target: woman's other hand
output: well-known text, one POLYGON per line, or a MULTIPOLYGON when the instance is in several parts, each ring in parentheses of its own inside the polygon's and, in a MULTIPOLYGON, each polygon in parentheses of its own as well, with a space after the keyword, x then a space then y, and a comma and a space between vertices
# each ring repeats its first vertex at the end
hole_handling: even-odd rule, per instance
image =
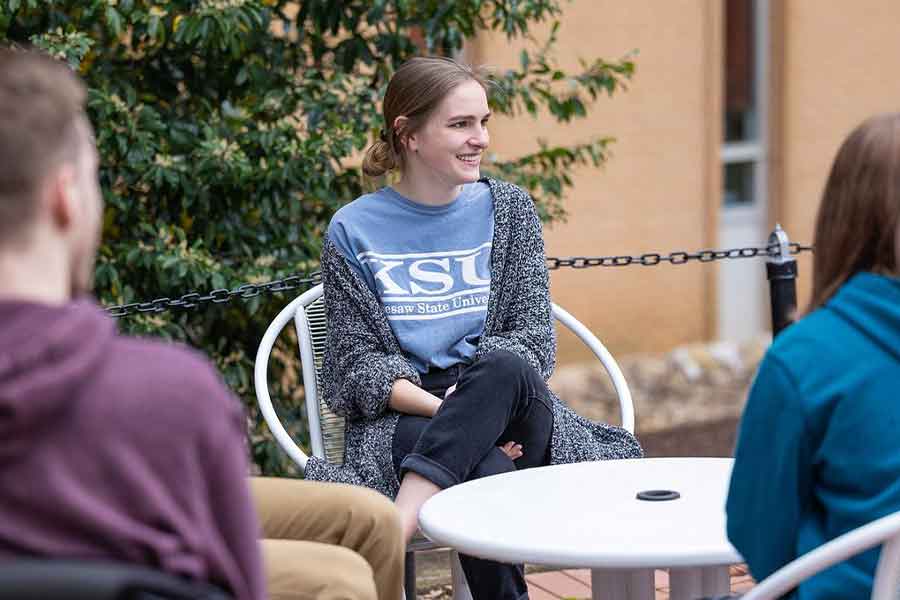
POLYGON ((522 448, 521 444, 519 444, 513 441, 510 441, 505 444, 498 447, 501 451, 503 451, 511 460, 515 460, 523 455, 522 448))
POLYGON ((393 384, 389 404, 390 408, 401 413, 429 417, 433 417, 442 403, 442 399, 422 389, 406 379, 398 379, 393 384))

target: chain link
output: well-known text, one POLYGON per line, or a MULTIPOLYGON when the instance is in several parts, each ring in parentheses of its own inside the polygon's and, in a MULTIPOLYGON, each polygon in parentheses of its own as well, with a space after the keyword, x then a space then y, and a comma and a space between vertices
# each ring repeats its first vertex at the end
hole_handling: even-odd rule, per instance
MULTIPOLYGON (((295 274, 279 279, 259 284, 247 283, 232 289, 216 289, 204 294, 193 292, 186 293, 175 299, 164 297, 153 300, 106 307, 107 312, 111 317, 118 318, 135 314, 158 313, 173 309, 194 309, 210 303, 225 304, 236 298, 247 300, 264 294, 285 292, 321 283, 321 273, 317 271, 310 274, 295 274)), ((726 259, 738 259, 762 256, 778 256, 779 244, 773 244, 768 246, 735 248, 724 250, 705 249, 696 252, 676 251, 665 255, 654 252, 636 256, 626 255, 591 257, 546 257, 546 263, 549 270, 564 268, 584 269, 591 267, 620 267, 633 265, 654 266, 664 263, 679 265, 694 261, 705 263, 726 259)), ((794 242, 789 245, 791 255, 814 251, 812 247, 794 242)))
POLYGON ((158 313, 173 309, 194 309, 210 303, 217 304, 225 304, 236 298, 247 300, 265 293, 275 293, 293 290, 318 284, 321 280, 321 273, 317 271, 310 274, 294 274, 284 278, 258 284, 248 283, 243 284, 231 290, 222 288, 213 290, 205 294, 194 292, 186 293, 175 299, 164 297, 145 302, 139 302, 107 307, 106 311, 111 317, 118 318, 135 314, 158 313))
MULTIPOLYGON (((726 259, 738 259, 762 256, 779 256, 779 244, 772 244, 767 246, 734 248, 725 250, 704 249, 696 252, 676 251, 665 255, 655 252, 632 256, 627 255, 592 257, 547 257, 546 262, 549 270, 564 268, 584 269, 590 267, 618 267, 634 265, 649 266, 655 266, 664 263, 679 265, 694 261, 705 263, 726 259)), ((790 254, 795 255, 805 252, 813 252, 813 247, 794 242, 789 244, 790 254)))

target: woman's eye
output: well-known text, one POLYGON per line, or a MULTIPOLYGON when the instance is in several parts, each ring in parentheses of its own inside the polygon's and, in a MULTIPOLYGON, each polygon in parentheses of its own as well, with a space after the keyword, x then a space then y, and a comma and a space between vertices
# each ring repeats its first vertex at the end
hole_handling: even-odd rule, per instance
POLYGON ((458 122, 451 124, 451 127, 457 128, 461 128, 465 127, 466 123, 464 122, 458 122))

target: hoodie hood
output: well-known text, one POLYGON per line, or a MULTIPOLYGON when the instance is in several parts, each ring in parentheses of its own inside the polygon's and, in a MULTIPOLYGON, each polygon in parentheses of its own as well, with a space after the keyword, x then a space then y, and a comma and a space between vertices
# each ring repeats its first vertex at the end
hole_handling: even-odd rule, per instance
POLYGON ((900 363, 900 278, 883 276, 867 272, 863 272, 852 277, 825 306, 881 347, 884 352, 900 363))
POLYGON ((20 301, 0 301, 0 464, 28 450, 45 427, 62 417, 65 410, 78 396, 78 388, 104 361, 115 334, 115 325, 96 304, 85 300, 77 300, 61 306, 53 306, 20 301))

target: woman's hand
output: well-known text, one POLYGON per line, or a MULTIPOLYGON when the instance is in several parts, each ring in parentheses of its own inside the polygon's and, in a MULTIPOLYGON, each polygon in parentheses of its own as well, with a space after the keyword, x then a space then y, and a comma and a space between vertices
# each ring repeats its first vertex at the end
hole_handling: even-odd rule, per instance
POLYGON ((389 400, 390 408, 401 413, 429 417, 433 417, 443 400, 427 392, 406 379, 399 379, 394 382, 389 400))
POLYGON ((522 446, 513 441, 510 441, 505 444, 498 447, 505 454, 512 460, 515 460, 523 455, 522 446))

